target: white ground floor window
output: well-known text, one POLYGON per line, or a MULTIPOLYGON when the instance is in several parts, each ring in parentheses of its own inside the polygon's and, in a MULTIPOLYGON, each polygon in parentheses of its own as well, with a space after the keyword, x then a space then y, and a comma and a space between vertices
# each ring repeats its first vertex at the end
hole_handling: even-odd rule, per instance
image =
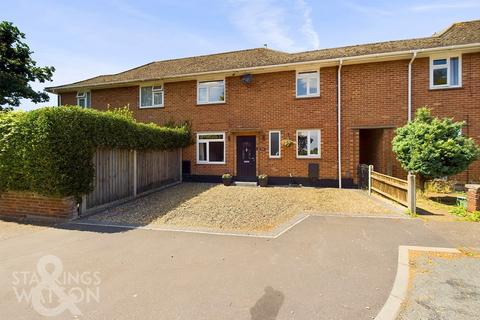
POLYGON ((297 158, 320 158, 321 135, 321 131, 318 129, 307 129, 305 130, 297 130, 297 158))
POLYGON ((269 157, 272 158, 280 158, 281 156, 281 132, 279 131, 269 131, 269 157))
POLYGON ((225 164, 225 132, 203 132, 201 133, 197 133, 197 144, 196 142, 197 150, 197 164, 225 164))

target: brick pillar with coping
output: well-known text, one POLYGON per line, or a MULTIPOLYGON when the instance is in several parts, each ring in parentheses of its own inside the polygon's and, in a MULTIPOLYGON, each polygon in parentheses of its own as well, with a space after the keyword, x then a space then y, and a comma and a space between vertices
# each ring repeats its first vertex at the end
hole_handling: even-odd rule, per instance
POLYGON ((476 211, 480 211, 480 184, 468 184, 464 186, 467 188, 467 210, 470 212, 476 211))

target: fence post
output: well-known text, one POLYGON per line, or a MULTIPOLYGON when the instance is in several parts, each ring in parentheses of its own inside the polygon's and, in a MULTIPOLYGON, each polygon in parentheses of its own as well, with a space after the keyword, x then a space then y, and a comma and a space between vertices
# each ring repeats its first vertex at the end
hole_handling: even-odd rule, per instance
POLYGON ((407 194, 407 200, 408 208, 412 214, 415 214, 416 212, 416 179, 415 175, 409 172, 407 178, 408 185, 407 194))
POLYGON ((134 188, 133 195, 135 197, 137 197, 137 190, 138 178, 137 171, 138 173, 137 164, 137 150, 134 150, 133 153, 133 190, 134 188))
POLYGON ((372 178, 371 178, 373 170, 373 165, 369 165, 368 168, 368 192, 370 196, 371 194, 372 178))
POLYGON ((83 195, 81 201, 79 208, 80 210, 79 209, 80 213, 79 211, 80 216, 84 215, 86 213, 87 207, 87 198, 86 200, 87 196, 85 195, 83 195))
POLYGON ((182 148, 178 148, 179 156, 179 178, 180 182, 183 182, 183 173, 182 164, 183 150, 182 148))

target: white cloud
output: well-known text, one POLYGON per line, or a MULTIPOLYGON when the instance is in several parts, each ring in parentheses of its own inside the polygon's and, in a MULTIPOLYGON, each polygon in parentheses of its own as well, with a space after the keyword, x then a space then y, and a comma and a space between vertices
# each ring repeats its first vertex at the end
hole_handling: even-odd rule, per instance
POLYGON ((410 10, 421 12, 426 11, 437 10, 460 9, 476 8, 480 8, 480 1, 460 1, 456 1, 438 2, 437 1, 430 3, 426 3, 418 5, 412 6, 410 10))
POLYGON ((304 0, 297 0, 298 5, 300 9, 303 14, 304 22, 301 28, 302 31, 309 42, 312 45, 313 49, 317 49, 321 46, 320 45, 319 37, 313 26, 313 24, 311 16, 311 9, 306 3, 304 0))
POLYGON ((295 7, 290 7, 282 3, 275 3, 270 0, 259 0, 255 1, 241 0, 231 0, 232 7, 230 19, 234 26, 244 35, 257 43, 256 46, 259 47, 266 43, 271 48, 289 51, 300 51, 308 49, 315 49, 319 47, 319 40, 318 35, 313 27, 313 22, 310 15, 311 10, 304 0, 298 0, 295 7))

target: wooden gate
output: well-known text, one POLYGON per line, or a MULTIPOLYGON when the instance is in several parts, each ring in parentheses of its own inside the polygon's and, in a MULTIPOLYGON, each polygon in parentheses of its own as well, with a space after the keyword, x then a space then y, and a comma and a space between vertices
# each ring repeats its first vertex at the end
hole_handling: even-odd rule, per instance
POLYGON ((358 188, 364 190, 368 190, 369 186, 369 166, 366 164, 359 164, 357 169, 358 179, 358 188))
POLYGON ((368 187, 369 193, 375 193, 395 201, 407 207, 412 213, 416 213, 416 198, 415 175, 409 173, 406 180, 404 180, 373 171, 373 166, 369 166, 369 180, 368 187))

